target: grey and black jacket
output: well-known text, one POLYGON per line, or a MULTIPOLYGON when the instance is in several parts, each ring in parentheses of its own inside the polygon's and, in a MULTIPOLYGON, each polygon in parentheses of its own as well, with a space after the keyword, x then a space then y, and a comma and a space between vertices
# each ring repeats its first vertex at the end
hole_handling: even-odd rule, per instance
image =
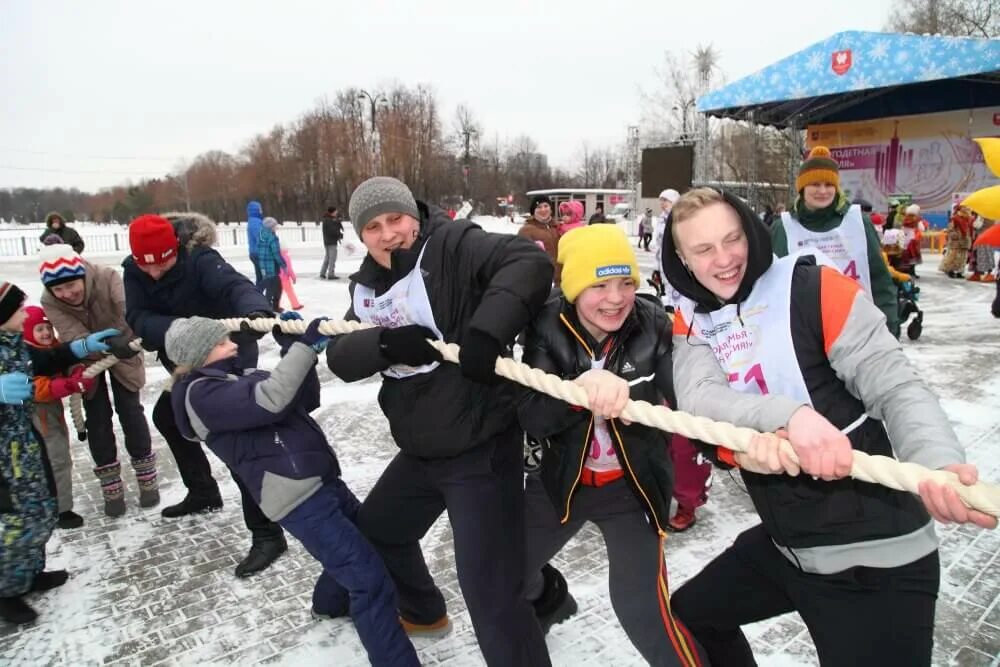
MULTIPOLYGON (((964 461, 964 452, 937 399, 909 363, 898 342, 885 326, 885 318, 855 283, 832 268, 818 266, 807 256, 794 268, 789 305, 794 360, 803 375, 813 408, 843 431, 856 424, 847 434, 854 449, 937 468, 964 461)), ((831 482, 813 479, 809 476, 760 475, 742 471, 748 491, 768 533, 782 552, 804 571, 827 574, 855 566, 894 567, 917 560, 938 548, 932 521, 917 496, 849 478, 831 482)), ((680 410, 768 433, 785 426, 801 404, 785 396, 742 393, 732 389, 709 344, 691 333, 689 324, 678 314, 674 329, 674 381, 680 410)), ((772 262, 769 234, 754 214, 735 197, 726 199, 740 214, 750 247, 745 279, 730 303, 742 302, 772 262)), ((661 254, 667 278, 675 288, 707 311, 721 306, 720 302, 695 280, 679 260, 669 227, 661 254)))

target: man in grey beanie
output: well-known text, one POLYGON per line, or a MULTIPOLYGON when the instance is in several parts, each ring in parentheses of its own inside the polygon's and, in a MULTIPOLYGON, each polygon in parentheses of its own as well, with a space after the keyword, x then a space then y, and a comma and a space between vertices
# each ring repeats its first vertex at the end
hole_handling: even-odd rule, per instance
POLYGON ((326 350, 328 367, 347 383, 381 373, 384 377, 379 399, 399 450, 357 513, 359 528, 378 550, 397 586, 402 624, 410 635, 444 634, 450 627, 445 601, 426 564, 418 542, 445 509, 453 529, 457 573, 482 653, 489 666, 545 667, 550 663, 541 630, 532 608, 522 594, 524 576, 523 437, 515 412, 520 390, 493 373, 498 355, 509 355, 514 338, 541 309, 550 291, 553 267, 548 255, 531 241, 512 235, 488 233, 467 220, 451 220, 444 211, 415 200, 408 187, 396 179, 378 176, 359 185, 348 204, 351 221, 368 252, 350 283, 352 305, 344 318, 377 326, 335 338, 326 350), (441 363, 440 353, 425 341, 430 337, 460 344, 460 365, 441 363))
POLYGON ((349 205, 349 216, 359 239, 362 239, 362 231, 367 222, 382 214, 389 213, 406 214, 419 221, 420 213, 415 200, 409 188, 399 180, 389 177, 373 177, 363 182, 352 194, 349 205))

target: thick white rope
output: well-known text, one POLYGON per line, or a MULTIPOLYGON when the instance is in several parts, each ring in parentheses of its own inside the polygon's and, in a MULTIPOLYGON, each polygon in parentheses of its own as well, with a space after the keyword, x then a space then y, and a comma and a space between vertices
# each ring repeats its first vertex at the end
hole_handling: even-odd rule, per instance
MULTIPOLYGON (((962 484, 956 474, 946 471, 932 470, 920 465, 854 450, 851 476, 857 479, 916 494, 921 480, 931 480, 950 486, 967 506, 994 516, 1000 516, 1000 486, 984 482, 969 486, 962 484)), ((625 419, 741 452, 747 451, 752 438, 760 434, 751 429, 692 415, 643 401, 630 401, 622 414, 625 419)), ((509 358, 502 357, 497 359, 495 371, 498 375, 545 394, 585 408, 590 408, 585 390, 576 384, 509 358)), ((310 323, 305 320, 296 320, 227 318, 219 320, 231 331, 239 331, 241 324, 246 323, 256 332, 267 333, 277 324, 285 334, 303 334, 310 323)), ((331 336, 345 334, 370 328, 374 325, 342 320, 328 320, 320 325, 320 332, 331 336)), ((459 345, 435 340, 427 342, 440 351, 446 362, 459 363, 459 345)), ((111 356, 91 366, 88 371, 105 364, 95 375, 113 365, 118 360, 111 356)), ((788 440, 782 440, 782 446, 792 459, 798 460, 788 440)))
MULTIPOLYGON (((70 395, 69 402, 71 417, 77 432, 77 437, 81 442, 87 439, 82 396, 79 392, 70 395)), ((88 366, 81 375, 85 378, 90 379, 98 376, 118 362, 118 358, 110 354, 88 366)), ((141 339, 137 338, 129 342, 130 348, 140 353, 142 352, 141 339)))

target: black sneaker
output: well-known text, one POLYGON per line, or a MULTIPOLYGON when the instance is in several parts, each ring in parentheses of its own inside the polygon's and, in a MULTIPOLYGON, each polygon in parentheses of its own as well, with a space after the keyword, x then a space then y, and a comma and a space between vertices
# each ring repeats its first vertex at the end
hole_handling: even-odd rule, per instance
POLYGON ((57 527, 61 529, 72 529, 81 527, 84 523, 84 519, 73 511, 69 510, 58 514, 57 527))
POLYGON ((239 578, 245 578, 262 571, 268 567, 282 554, 287 550, 287 542, 282 534, 274 538, 255 540, 252 544, 248 554, 235 568, 235 575, 239 578))
POLYGON ((205 499, 199 498, 188 495, 179 503, 164 508, 161 512, 161 516, 165 518, 177 518, 189 515, 221 510, 223 507, 223 501, 220 497, 205 499))
POLYGON ((19 596, 14 597, 0 598, 0 618, 8 622, 18 624, 29 623, 37 619, 38 613, 31 607, 19 596))
POLYGON ((30 590, 34 592, 38 592, 50 590, 64 585, 68 579, 68 573, 64 570, 54 570, 50 571, 44 571, 36 575, 32 583, 30 590))
POLYGON ((532 601, 536 616, 544 634, 548 633, 551 627, 568 619, 577 612, 578 606, 575 600, 568 590, 568 585, 562 574, 552 566, 547 564, 542 567, 544 586, 542 595, 536 600, 532 601))

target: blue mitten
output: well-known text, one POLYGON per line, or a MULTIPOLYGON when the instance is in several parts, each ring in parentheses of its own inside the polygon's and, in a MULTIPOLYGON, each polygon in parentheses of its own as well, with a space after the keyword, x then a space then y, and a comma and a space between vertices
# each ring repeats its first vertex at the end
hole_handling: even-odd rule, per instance
POLYGON ((24 401, 33 397, 33 384, 25 373, 17 372, 12 372, 0 375, 0 403, 14 405, 21 405, 24 401))
POLYGON ((318 353, 323 351, 326 347, 329 340, 329 336, 320 332, 319 329, 323 322, 327 321, 330 318, 324 317, 320 317, 311 321, 305 332, 299 339, 299 341, 311 347, 318 353))
POLYGON ((78 359, 82 359, 91 354, 108 352, 111 348, 109 344, 104 343, 105 339, 121 335, 120 331, 116 329, 106 329, 99 332, 92 333, 83 339, 75 340, 70 343, 70 348, 72 352, 78 359))

